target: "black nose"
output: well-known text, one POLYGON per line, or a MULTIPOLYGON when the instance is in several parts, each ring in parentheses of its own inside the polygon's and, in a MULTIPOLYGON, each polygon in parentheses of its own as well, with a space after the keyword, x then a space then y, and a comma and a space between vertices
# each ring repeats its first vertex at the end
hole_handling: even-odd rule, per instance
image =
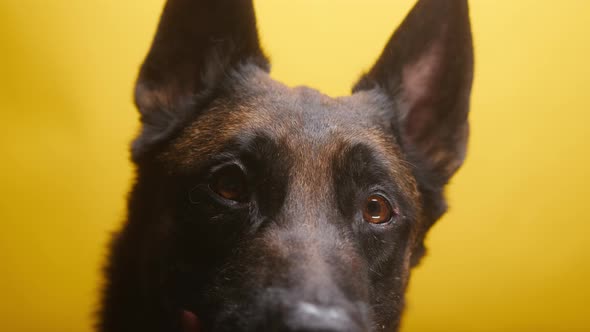
POLYGON ((348 309, 340 306, 332 306, 320 305, 308 302, 299 302, 292 307, 287 314, 283 330, 286 332, 365 332, 369 330, 362 327, 362 317, 357 311, 348 309))

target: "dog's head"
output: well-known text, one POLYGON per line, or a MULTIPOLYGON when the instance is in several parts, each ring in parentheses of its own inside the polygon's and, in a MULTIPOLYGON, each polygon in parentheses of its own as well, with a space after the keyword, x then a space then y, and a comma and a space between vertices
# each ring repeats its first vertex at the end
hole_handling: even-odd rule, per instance
POLYGON ((245 0, 168 0, 152 47, 142 68, 136 88, 136 101, 144 126, 132 149, 139 176, 130 198, 128 222, 114 246, 102 319, 103 331, 174 331, 179 329, 213 331, 348 331, 395 330, 398 325, 410 269, 424 253, 423 239, 430 226, 446 211, 442 189, 464 160, 468 130, 467 118, 473 66, 472 45, 466 0, 420 0, 390 40, 374 67, 359 80, 350 96, 331 98, 307 87, 290 88, 268 77, 269 64, 259 45, 252 2, 245 0))

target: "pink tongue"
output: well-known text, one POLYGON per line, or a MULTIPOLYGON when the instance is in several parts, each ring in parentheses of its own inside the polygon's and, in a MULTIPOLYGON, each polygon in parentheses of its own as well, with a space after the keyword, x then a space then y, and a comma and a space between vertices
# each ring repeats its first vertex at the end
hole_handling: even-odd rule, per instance
POLYGON ((201 330, 200 324, 199 320, 195 314, 189 311, 184 310, 182 314, 182 319, 183 331, 186 332, 200 332, 201 330))

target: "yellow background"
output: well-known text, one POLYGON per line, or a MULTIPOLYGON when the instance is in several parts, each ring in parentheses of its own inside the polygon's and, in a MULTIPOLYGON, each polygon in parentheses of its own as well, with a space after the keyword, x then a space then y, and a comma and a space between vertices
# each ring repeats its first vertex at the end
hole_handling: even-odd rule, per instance
MULTIPOLYGON (((590 0, 471 0, 477 62, 472 104, 472 135, 467 162, 448 189, 452 211, 432 229, 428 241, 430 253, 413 275, 403 331, 590 331, 590 154, 590 0)), ((154 33, 163 0, 1 0, 0 13, 0 331, 90 331, 100 282, 99 271, 109 233, 118 227, 125 215, 124 200, 133 171, 128 160, 128 143, 139 126, 131 100, 132 83, 154 33)), ((273 76, 291 85, 307 84, 333 95, 346 94, 356 77, 373 62, 391 33, 412 5, 412 0, 329 1, 325 0, 256 0, 262 40, 273 61, 273 76)))

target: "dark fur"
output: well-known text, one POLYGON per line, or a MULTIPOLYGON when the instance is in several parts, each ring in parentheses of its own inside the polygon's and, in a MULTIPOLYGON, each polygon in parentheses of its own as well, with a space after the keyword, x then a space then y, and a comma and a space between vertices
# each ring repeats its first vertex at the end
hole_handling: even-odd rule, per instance
POLYGON ((259 45, 251 1, 242 0, 168 0, 152 47, 140 73, 136 90, 136 102, 142 117, 143 129, 131 148, 138 175, 129 198, 128 221, 114 240, 106 272, 106 283, 98 330, 105 332, 140 331, 182 331, 184 311, 196 313, 204 331, 395 331, 398 327, 411 266, 416 264, 424 251, 423 240, 427 230, 446 210, 442 189, 464 159, 468 130, 467 117, 473 66, 472 46, 466 0, 420 0, 392 38, 374 67, 357 83, 351 96, 333 99, 306 87, 291 89, 268 77, 268 63, 259 45), (208 185, 212 172, 232 162, 245 170, 252 197, 247 203, 230 203, 215 195, 208 185), (360 213, 362 201, 374 191, 386 196, 400 212, 392 222, 378 226, 364 222, 360 213), (309 303, 314 308, 324 308, 320 316, 306 309, 309 303))

